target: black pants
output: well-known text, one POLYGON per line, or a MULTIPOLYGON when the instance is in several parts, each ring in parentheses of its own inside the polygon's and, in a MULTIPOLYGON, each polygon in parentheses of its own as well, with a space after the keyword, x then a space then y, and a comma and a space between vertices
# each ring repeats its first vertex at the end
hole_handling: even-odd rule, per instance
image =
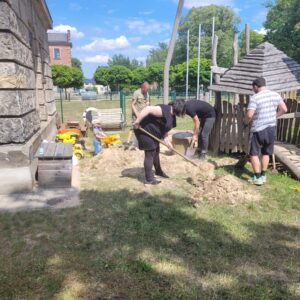
POLYGON ((209 136, 213 127, 215 122, 215 118, 207 118, 200 121, 200 128, 198 142, 199 140, 198 147, 199 152, 204 153, 206 153, 208 149, 209 143, 209 136))
POLYGON ((159 145, 156 149, 152 150, 145 150, 144 166, 145 172, 145 177, 147 181, 151 181, 154 179, 154 175, 152 170, 153 166, 154 166, 156 174, 157 173, 162 173, 162 169, 161 168, 159 155, 160 149, 159 145))

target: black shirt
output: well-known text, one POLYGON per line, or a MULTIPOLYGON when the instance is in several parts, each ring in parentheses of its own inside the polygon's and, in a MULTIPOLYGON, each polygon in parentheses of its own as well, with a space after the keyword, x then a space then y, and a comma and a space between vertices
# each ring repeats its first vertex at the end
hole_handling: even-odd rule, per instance
POLYGON ((208 103, 204 101, 198 100, 190 100, 186 102, 186 114, 193 118, 197 115, 199 119, 214 118, 216 117, 216 113, 214 107, 212 106, 208 103))
MULTIPOLYGON (((156 137, 160 139, 163 139, 166 133, 176 126, 176 117, 171 114, 171 108, 169 105, 165 105, 159 105, 162 110, 162 117, 158 117, 151 115, 149 115, 142 120, 140 124, 142 128, 143 128, 156 137)), ((139 143, 139 150, 152 150, 157 148, 158 142, 143 132, 137 129, 134 130, 134 131, 139 143)))

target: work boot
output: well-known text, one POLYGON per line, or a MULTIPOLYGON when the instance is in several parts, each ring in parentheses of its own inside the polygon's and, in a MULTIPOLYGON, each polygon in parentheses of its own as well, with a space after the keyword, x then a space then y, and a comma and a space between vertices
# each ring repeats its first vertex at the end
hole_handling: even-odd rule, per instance
POLYGON ((155 172, 155 176, 165 178, 169 178, 169 176, 167 174, 162 171, 160 172, 155 172))
POLYGON ((157 184, 161 183, 161 181, 154 179, 150 181, 145 180, 145 184, 144 182, 145 186, 155 185, 159 185, 157 184))
POLYGON ((206 153, 200 153, 199 156, 199 160, 204 161, 206 158, 206 153))

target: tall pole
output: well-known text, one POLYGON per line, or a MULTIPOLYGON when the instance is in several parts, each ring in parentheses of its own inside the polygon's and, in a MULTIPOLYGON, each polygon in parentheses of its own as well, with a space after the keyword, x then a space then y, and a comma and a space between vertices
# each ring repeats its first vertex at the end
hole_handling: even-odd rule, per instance
MULTIPOLYGON (((212 22, 212 33, 211 48, 213 49, 214 38, 215 32, 215 17, 213 17, 212 22)), ((212 85, 213 81, 213 73, 211 69, 210 78, 210 85, 212 85)), ((212 95, 212 91, 210 89, 209 94, 209 101, 211 102, 212 95)))
POLYGON ((189 86, 189 29, 187 32, 187 54, 186 71, 186 100, 188 100, 189 89, 188 84, 189 86))
POLYGON ((250 52, 250 25, 248 24, 246 24, 245 29, 245 46, 246 54, 247 56, 250 52))
POLYGON ((198 58, 197 75, 197 92, 196 99, 200 99, 199 93, 200 94, 199 88, 200 84, 200 63, 201 49, 200 51, 201 47, 201 24, 199 24, 199 28, 198 45, 198 58))
POLYGON ((183 8, 184 2, 184 0, 179 0, 178 6, 174 23, 173 28, 171 39, 169 45, 169 47, 167 57, 165 62, 164 71, 164 101, 163 99, 164 104, 167 104, 169 100, 169 74, 170 66, 173 54, 176 41, 176 37, 183 8))

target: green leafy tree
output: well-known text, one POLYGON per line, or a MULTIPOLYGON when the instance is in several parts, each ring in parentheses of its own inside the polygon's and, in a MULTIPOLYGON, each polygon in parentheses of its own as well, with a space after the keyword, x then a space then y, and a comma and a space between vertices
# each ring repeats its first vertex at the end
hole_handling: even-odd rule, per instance
POLYGON ((82 65, 81 61, 77 58, 74 57, 71 59, 72 63, 72 67, 78 68, 78 69, 82 70, 82 65))
POLYGON ((162 63, 154 63, 148 67, 148 80, 150 83, 154 83, 155 82, 160 86, 161 86, 163 82, 164 64, 162 63))
POLYGON ((125 86, 130 84, 132 79, 132 73, 130 69, 124 66, 114 65, 116 66, 112 66, 107 69, 107 81, 110 86, 112 90, 116 90, 118 91, 122 89, 125 86))
POLYGON ((141 62, 140 62, 136 59, 135 58, 131 60, 130 65, 130 69, 134 70, 136 68, 141 67, 143 66, 141 62))
POLYGON ((97 84, 104 85, 102 86, 107 86, 109 84, 107 75, 109 67, 103 66, 98 66, 96 70, 93 77, 97 84))
MULTIPOLYGON (((251 50, 254 49, 260 44, 264 42, 264 35, 257 32, 253 30, 250 30, 250 48, 251 50)), ((245 56, 246 52, 245 47, 245 28, 241 33, 239 37, 239 41, 240 55, 241 57, 245 56)))
POLYGON ((149 52, 149 55, 147 56, 146 65, 149 66, 152 64, 157 63, 164 63, 166 59, 168 51, 168 45, 165 43, 161 42, 160 44, 159 42, 158 48, 151 49, 149 52))
POLYGON ((117 54, 117 55, 112 56, 112 58, 108 60, 108 66, 124 66, 130 69, 131 67, 131 63, 129 57, 127 57, 121 54, 117 54))
POLYGON ((232 64, 232 48, 234 33, 237 32, 237 27, 240 21, 240 20, 235 14, 232 8, 225 6, 209 5, 190 9, 187 15, 182 18, 178 33, 178 40, 173 59, 173 64, 183 63, 186 59, 186 53, 187 31, 189 28, 190 32, 190 58, 197 58, 199 24, 202 24, 201 52, 203 58, 211 59, 211 47, 212 25, 212 18, 215 17, 215 34, 219 37, 218 56, 218 65, 222 67, 230 67, 232 64))
POLYGON ((140 85, 144 82, 147 81, 148 77, 148 72, 147 68, 141 66, 136 68, 132 71, 132 84, 135 85, 140 85))
POLYGON ((273 44, 278 48, 294 59, 300 64, 300 0, 277 0, 268 2, 267 7, 269 10, 267 15, 267 19, 264 25, 267 31, 266 40, 273 44))
POLYGON ((79 68, 75 67, 71 67, 70 70, 71 75, 72 79, 69 87, 78 88, 76 89, 82 88, 82 87, 84 83, 84 75, 82 71, 79 68))
MULTIPOLYGON (((171 70, 170 79, 171 87, 177 90, 181 91, 185 89, 186 85, 186 62, 173 66, 171 70)), ((200 61, 200 84, 203 84, 204 86, 208 86, 210 81, 210 70, 211 60, 202 58, 200 61)), ((190 59, 189 62, 189 88, 196 90, 197 86, 197 75, 198 63, 198 59, 190 59)))

